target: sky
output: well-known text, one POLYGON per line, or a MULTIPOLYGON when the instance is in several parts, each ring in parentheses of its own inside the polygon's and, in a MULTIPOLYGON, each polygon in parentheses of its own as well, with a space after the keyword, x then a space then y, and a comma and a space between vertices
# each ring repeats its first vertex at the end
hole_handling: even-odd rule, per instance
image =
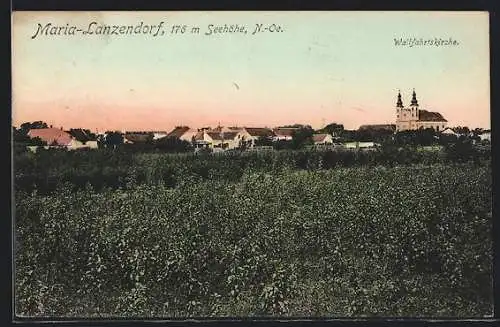
POLYGON ((14 12, 12 16, 12 124, 17 126, 26 121, 42 120, 56 127, 103 130, 170 130, 179 124, 195 128, 220 125, 225 126, 270 127, 297 123, 308 124, 318 129, 331 122, 343 123, 346 128, 355 129, 364 124, 395 123, 397 91, 401 90, 404 106, 410 103, 412 90, 415 89, 421 109, 440 112, 448 121, 449 126, 490 128, 489 19, 487 12, 339 12, 14 12), (92 22, 91 32, 99 25, 163 25, 155 37, 157 26, 148 34, 118 35, 35 35, 40 26, 74 26, 85 31, 92 22), (458 41, 458 45, 428 46, 396 46, 394 38, 442 39, 458 41), (216 26, 236 24, 246 27, 247 33, 220 33, 207 35, 210 23, 216 26), (281 27, 282 31, 253 33, 256 25, 281 27), (173 25, 187 25, 186 33, 171 34, 173 25), (191 27, 199 27, 199 33, 191 33, 191 27))

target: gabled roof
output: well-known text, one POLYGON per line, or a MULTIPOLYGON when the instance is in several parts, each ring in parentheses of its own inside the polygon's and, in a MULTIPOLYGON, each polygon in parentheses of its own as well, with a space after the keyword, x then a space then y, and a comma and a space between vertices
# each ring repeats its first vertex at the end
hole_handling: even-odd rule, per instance
POLYGON ((195 141, 203 141, 204 139, 204 132, 202 131, 198 131, 200 132, 197 132, 194 136, 195 141))
POLYGON ((425 110, 419 110, 419 121, 430 122, 447 122, 447 121, 440 113, 436 112, 432 112, 425 110))
POLYGON ((446 128, 441 131, 441 134, 445 134, 456 135, 456 134, 453 130, 453 129, 448 127, 446 128))
POLYGON ((222 133, 218 132, 206 132, 207 135, 214 140, 223 140, 223 138, 222 133))
POLYGON ((81 142, 91 141, 92 140, 96 140, 96 138, 90 135, 86 130, 79 128, 77 129, 71 129, 68 131, 66 132, 68 133, 77 140, 81 142))
POLYGON ((228 140, 230 139, 234 139, 238 134, 238 132, 224 132, 223 135, 224 139, 228 140))
POLYGON ((169 137, 175 137, 179 138, 187 132, 191 129, 187 126, 177 126, 166 136, 169 137))
POLYGON ((267 128, 251 128, 245 127, 245 129, 251 136, 258 137, 271 137, 275 135, 273 131, 271 129, 267 128))
POLYGON ((65 146, 70 144, 73 138, 70 134, 60 129, 54 128, 45 128, 41 129, 32 129, 28 132, 28 136, 32 138, 38 137, 44 141, 49 145, 56 144, 60 146, 65 146))
POLYGON ((124 136, 125 139, 129 141, 134 143, 138 143, 145 142, 152 139, 153 138, 153 134, 151 133, 126 133, 124 136))
POLYGON ((222 140, 222 138, 219 132, 206 132, 206 133, 211 139, 216 140, 222 140))
POLYGON ((274 130, 273 128, 273 133, 277 136, 289 136, 291 137, 295 131, 299 129, 300 128, 275 128, 274 130))
POLYGON ((209 136, 214 140, 232 140, 239 134, 236 132, 219 132, 209 131, 211 132, 206 132, 208 136, 209 136))
POLYGON ((320 142, 324 141, 326 137, 328 137, 329 134, 325 134, 323 133, 321 134, 314 134, 313 137, 313 141, 316 142, 320 142))

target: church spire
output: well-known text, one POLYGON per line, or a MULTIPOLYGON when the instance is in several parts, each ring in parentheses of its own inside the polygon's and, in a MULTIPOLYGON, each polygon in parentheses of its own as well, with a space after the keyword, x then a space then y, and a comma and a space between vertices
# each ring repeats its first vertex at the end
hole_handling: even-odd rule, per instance
POLYGON ((403 108, 403 104, 402 102, 400 90, 398 90, 398 94, 397 107, 399 108, 403 108))
POLYGON ((413 89, 411 104, 413 106, 418 106, 418 101, 417 101, 415 89, 413 89))

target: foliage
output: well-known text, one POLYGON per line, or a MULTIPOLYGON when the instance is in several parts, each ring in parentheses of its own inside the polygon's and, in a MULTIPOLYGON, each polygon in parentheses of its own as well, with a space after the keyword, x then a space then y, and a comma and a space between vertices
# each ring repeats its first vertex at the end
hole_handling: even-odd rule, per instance
POLYGON ((426 129, 411 130, 401 131, 395 134, 394 138, 395 144, 402 146, 403 145, 411 145, 415 146, 417 145, 424 146, 428 146, 433 145, 438 143, 439 135, 434 129, 430 128, 426 129))
POLYGON ((400 165, 454 163, 471 161, 481 163, 490 160, 491 152, 487 149, 480 149, 476 146, 464 152, 458 147, 453 150, 422 151, 415 147, 399 147, 393 144, 384 144, 383 148, 369 151, 333 150, 285 150, 264 152, 241 152, 235 151, 212 155, 203 150, 196 153, 155 153, 153 148, 147 153, 126 146, 115 149, 104 149, 82 152, 78 151, 46 150, 40 149, 35 153, 19 153, 14 156, 15 189, 31 192, 35 188, 42 194, 53 192, 59 184, 70 182, 74 188, 83 188, 88 182, 98 191, 104 187, 121 188, 126 186, 128 180, 134 180, 139 183, 154 185, 162 182, 173 187, 178 183, 201 179, 205 180, 216 179, 235 181, 240 180, 245 172, 261 172, 278 173, 287 169, 323 170, 338 167, 372 166, 379 165, 390 167, 400 165))
MULTIPOLYGON (((50 195, 17 190, 15 204, 16 314, 31 316, 153 316, 162 317, 282 315, 289 316, 459 316, 491 315, 492 297, 491 166, 469 164, 443 164, 388 167, 380 166, 323 170, 312 166, 305 152, 299 152, 304 170, 284 168, 280 171, 246 170, 239 176, 213 176, 224 171, 212 168, 225 163, 235 168, 238 162, 248 161, 254 167, 274 157, 260 156, 225 158, 210 166, 184 155, 184 166, 200 174, 198 179, 187 170, 173 189, 161 175, 170 175, 167 155, 144 155, 133 160, 147 166, 147 178, 162 182, 147 185, 130 178, 124 188, 95 191, 89 184, 85 189, 73 192, 70 185, 63 185, 50 195), (213 178, 202 179, 204 173, 213 178)), ((103 154, 111 164, 126 165, 129 159, 103 154)), ((51 152, 55 163, 65 157, 51 152)))
POLYGON ((306 145, 309 145, 313 143, 312 140, 312 136, 313 138, 314 130, 309 126, 305 126, 307 127, 302 127, 294 131, 293 130, 292 139, 292 145, 294 149, 298 149, 302 148, 306 145))
POLYGON ((260 136, 255 142, 255 146, 273 146, 273 139, 270 137, 260 136))
POLYGON ((392 139, 394 134, 392 130, 383 129, 381 128, 377 129, 369 128, 365 128, 367 129, 363 129, 356 131, 356 135, 355 138, 357 141, 364 142, 372 142, 383 143, 387 141, 392 139))
POLYGON ((179 138, 173 137, 165 137, 159 139, 154 142, 154 147, 159 150, 163 152, 175 152, 180 153, 189 152, 193 151, 193 147, 191 143, 187 141, 181 140, 179 138))
POLYGON ((21 124, 19 129, 23 131, 26 135, 30 129, 42 129, 50 127, 45 122, 41 121, 36 121, 34 122, 26 122, 21 124))
POLYGON ((17 145, 28 146, 43 146, 48 144, 40 138, 38 137, 30 138, 28 134, 29 130, 30 129, 25 129, 23 128, 17 129, 13 126, 13 133, 12 135, 13 139, 13 143, 17 145))
POLYGON ((330 123, 321 129, 316 132, 319 133, 323 133, 330 134, 335 136, 339 136, 343 133, 344 129, 344 125, 342 124, 334 123, 330 123))
POLYGON ((124 140, 122 133, 118 132, 107 132, 105 138, 104 137, 104 142, 105 146, 111 148, 115 148, 120 145, 123 144, 124 140))

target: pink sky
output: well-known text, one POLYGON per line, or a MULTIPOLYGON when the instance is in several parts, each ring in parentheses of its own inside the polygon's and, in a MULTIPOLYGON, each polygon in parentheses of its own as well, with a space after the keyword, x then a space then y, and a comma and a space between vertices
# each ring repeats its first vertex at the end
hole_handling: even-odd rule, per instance
POLYGON ((378 123, 394 123, 397 90, 401 89, 405 105, 410 102, 412 88, 416 89, 421 108, 440 112, 449 122, 449 126, 490 127, 490 114, 488 14, 484 13, 422 12, 217 12, 208 13, 194 12, 166 13, 159 12, 125 13, 40 13, 20 12, 13 15, 13 125, 28 121, 42 120, 57 127, 72 128, 82 127, 102 131, 111 129, 142 130, 170 130, 177 125, 187 125, 195 128, 209 125, 272 126, 297 123, 309 124, 316 128, 331 122, 343 123, 346 128, 358 128, 361 124, 378 123), (285 32, 279 34, 206 36, 202 35, 167 36, 162 39, 138 35, 128 36, 73 37, 49 36, 32 38, 39 24, 87 26, 93 20, 106 24, 135 24, 139 22, 198 25, 203 32, 209 24, 244 24, 251 30, 256 23, 275 23, 284 27, 285 32), (452 38, 461 42, 458 47, 398 47, 394 45, 394 37, 452 38))

